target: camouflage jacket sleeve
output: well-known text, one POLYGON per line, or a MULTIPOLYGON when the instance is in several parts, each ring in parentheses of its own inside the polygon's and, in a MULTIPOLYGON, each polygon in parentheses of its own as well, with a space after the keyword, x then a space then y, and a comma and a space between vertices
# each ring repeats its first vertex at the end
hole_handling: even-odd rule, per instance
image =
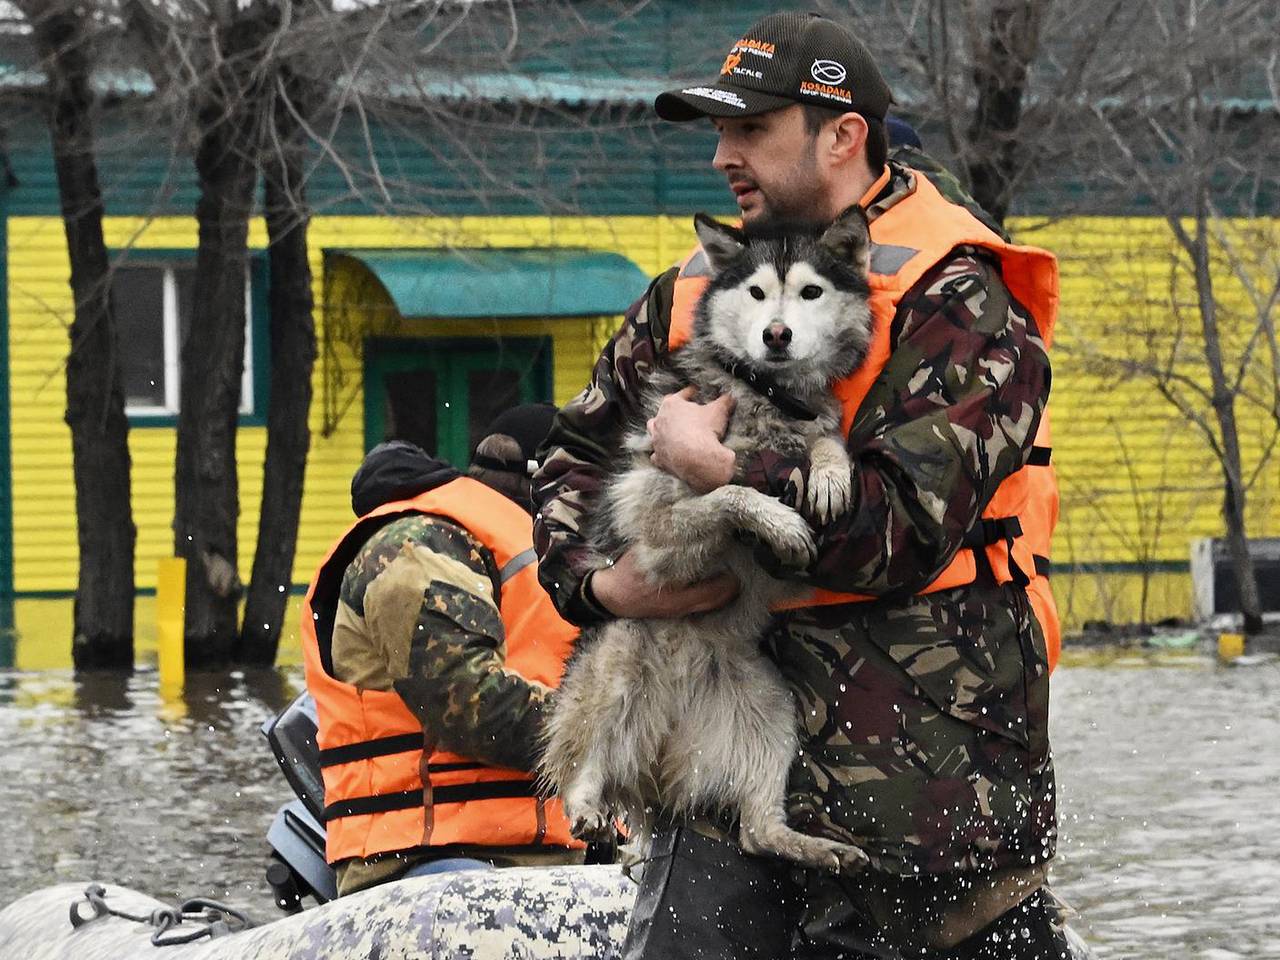
POLYGON ((529 771, 534 769, 547 688, 507 668, 504 630, 495 601, 496 566, 492 554, 461 527, 434 516, 414 515, 395 520, 373 535, 343 576, 342 602, 334 637, 335 669, 341 668, 354 682, 395 690, 428 730, 438 735, 438 747, 485 763, 529 771))
POLYGON ((617 452, 624 429, 639 413, 641 390, 659 357, 665 354, 676 268, 655 279, 644 296, 629 308, 622 326, 598 358, 588 387, 558 412, 544 448, 546 455, 534 483, 538 510, 534 526, 534 542, 540 558, 539 575, 562 617, 580 627, 607 619, 609 614, 593 604, 583 591, 584 577, 607 562, 588 543, 583 530, 593 501, 617 452))
MULTIPOLYGON (((1008 293, 995 263, 978 251, 961 249, 925 275, 903 299, 891 331, 892 351, 886 366, 864 400, 848 441, 854 465, 854 499, 849 512, 820 532, 819 556, 812 573, 815 584, 833 590, 879 595, 917 592, 950 562, 1001 481, 1025 464, 1049 390, 1050 372, 1044 345, 1027 313, 1008 293)), ((807 463, 764 452, 746 463, 746 480, 753 486, 795 504, 806 483, 807 463)))

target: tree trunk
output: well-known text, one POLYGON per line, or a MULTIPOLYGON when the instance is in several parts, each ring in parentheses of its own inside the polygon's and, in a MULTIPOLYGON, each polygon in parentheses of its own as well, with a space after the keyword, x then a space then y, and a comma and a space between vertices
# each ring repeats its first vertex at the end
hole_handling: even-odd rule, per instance
POLYGON ((89 84, 90 65, 80 15, 70 9, 39 10, 40 4, 24 4, 49 81, 49 124, 71 271, 71 283, 75 304, 66 369, 67 405, 65 419, 71 431, 79 555, 79 569, 74 612, 73 661, 76 669, 133 668, 135 529, 131 514, 130 459, 116 328, 110 292, 109 262, 103 234, 103 206, 95 161, 91 114, 93 97, 89 84))
POLYGON ((1261 605, 1254 567, 1249 551, 1245 519, 1246 496, 1233 393, 1227 382, 1218 327, 1208 243, 1207 219, 1208 215, 1207 188, 1199 185, 1196 198, 1196 234, 1192 250, 1199 309, 1204 337, 1206 364, 1209 370, 1213 389, 1212 404, 1222 439, 1221 454, 1224 483, 1223 516, 1227 543, 1237 581, 1244 632, 1251 635, 1262 631, 1261 605))
POLYGON ((245 344, 245 288, 248 265, 247 235, 256 182, 259 81, 253 74, 254 55, 260 28, 247 17, 235 17, 218 31, 217 43, 224 56, 207 82, 198 112, 199 138, 195 159, 201 193, 197 204, 198 244, 191 327, 181 352, 181 379, 175 478, 175 552, 187 558, 185 640, 187 666, 194 668, 224 666, 232 661, 238 634, 238 599, 243 590, 237 572, 238 478, 236 468, 236 437, 245 344))
POLYGON ((237 659, 248 664, 274 664, 291 581, 310 435, 308 421, 312 392, 311 380, 316 353, 316 341, 307 236, 308 214, 304 197, 302 132, 291 110, 303 110, 305 95, 295 77, 285 82, 290 104, 277 97, 273 116, 279 153, 263 157, 270 274, 271 370, 263 489, 256 550, 237 659))
POLYGON ((993 0, 987 35, 973 37, 974 81, 977 100, 974 114, 968 130, 968 158, 966 165, 974 200, 999 223, 1003 225, 1014 191, 1014 182, 1024 158, 1018 135, 1029 66, 1037 54, 1043 0, 993 0))

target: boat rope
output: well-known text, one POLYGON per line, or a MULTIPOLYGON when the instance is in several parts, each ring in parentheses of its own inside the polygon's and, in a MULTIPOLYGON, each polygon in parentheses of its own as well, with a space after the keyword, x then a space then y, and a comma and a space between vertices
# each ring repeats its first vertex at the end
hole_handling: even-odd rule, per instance
POLYGON ((248 929, 256 925, 246 914, 220 902, 201 898, 194 898, 183 901, 179 907, 160 907, 145 915, 138 915, 115 909, 106 903, 106 889, 100 884, 94 883, 86 888, 83 898, 72 902, 70 909, 70 919, 73 929, 107 916, 112 916, 156 927, 150 938, 152 944, 157 947, 186 944, 205 937, 214 938, 248 929), (194 925, 181 932, 174 929, 188 922, 194 925), (83 909, 87 904, 91 912, 86 916, 83 909))

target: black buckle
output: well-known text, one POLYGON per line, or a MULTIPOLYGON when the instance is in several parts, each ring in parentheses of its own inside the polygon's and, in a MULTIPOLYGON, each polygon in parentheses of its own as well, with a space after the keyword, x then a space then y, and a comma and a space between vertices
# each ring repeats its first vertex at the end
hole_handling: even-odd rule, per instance
POLYGON ((962 545, 972 549, 976 549, 1011 540, 1023 535, 1023 531, 1018 517, 1012 517, 982 518, 963 538, 962 545))

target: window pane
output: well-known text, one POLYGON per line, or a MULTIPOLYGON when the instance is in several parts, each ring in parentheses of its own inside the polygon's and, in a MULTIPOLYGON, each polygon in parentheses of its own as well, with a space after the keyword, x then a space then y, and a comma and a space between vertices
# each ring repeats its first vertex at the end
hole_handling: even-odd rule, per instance
POLYGON ((434 371, 423 369, 386 374, 385 381, 386 403, 384 436, 381 440, 399 439, 414 443, 432 455, 438 455, 437 412, 437 381, 434 371))
POLYGON ((484 437, 486 428, 498 414, 518 404, 520 400, 520 371, 510 369, 472 370, 468 377, 468 402, 469 454, 473 453, 478 443, 484 437))
POLYGON ((164 318, 163 269, 151 267, 127 267, 116 269, 112 279, 112 292, 118 331, 126 406, 164 407, 165 403, 164 318))

